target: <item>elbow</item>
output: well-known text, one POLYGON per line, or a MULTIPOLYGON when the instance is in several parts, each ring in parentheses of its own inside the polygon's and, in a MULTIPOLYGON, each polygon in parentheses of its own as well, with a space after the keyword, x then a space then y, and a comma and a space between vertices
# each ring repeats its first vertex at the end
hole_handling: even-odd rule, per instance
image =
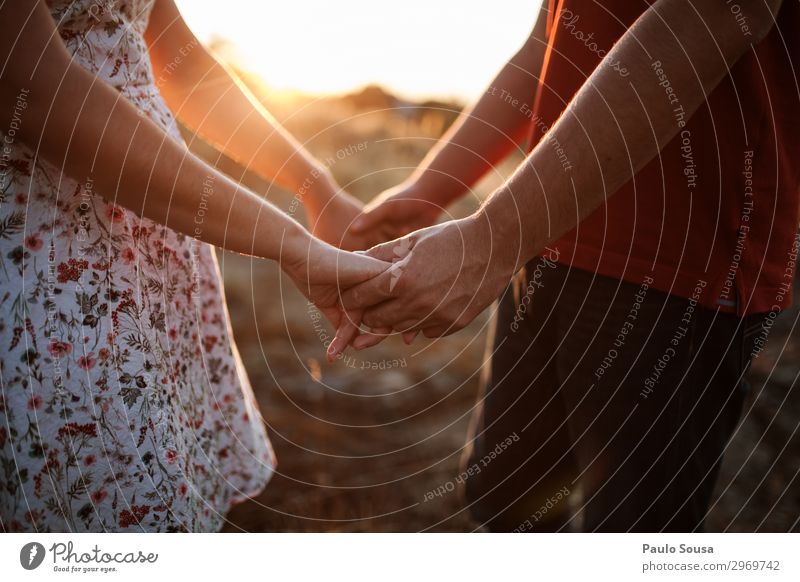
POLYGON ((31 89, 23 85, 4 86, 0 100, 4 111, 6 111, 6 117, 10 117, 9 123, 4 126, 14 130, 19 128, 15 126, 20 124, 21 120, 30 104, 31 94, 31 89))
POLYGON ((692 6, 701 20, 705 23, 714 37, 723 44, 729 43, 743 50, 751 45, 756 44, 765 38, 775 25, 778 13, 782 4, 782 0, 763 0, 735 3, 716 0, 708 0, 704 2, 688 2, 688 0, 676 0, 675 6, 681 5, 685 9, 687 3, 692 6))
MULTIPOLYGON (((22 96, 37 92, 35 86, 35 81, 31 79, 31 75, 22 70, 21 67, 13 65, 7 67, 0 78, 0 106, 2 109, 2 119, 5 119, 9 111, 22 96)), ((5 57, 11 62, 14 55, 5 57)))
POLYGON ((756 42, 763 40, 773 28, 776 23, 777 16, 782 4, 782 0, 763 0, 759 2, 748 3, 747 8, 749 12, 747 16, 749 23, 748 23, 756 42))
POLYGON ((30 85, 22 82, 4 77, 0 83, 0 131, 3 135, 2 140, 6 145, 22 139, 24 127, 35 92, 30 85))
POLYGON ((50 74, 55 68, 44 65, 40 68, 49 72, 34 75, 24 74, 16 74, 12 71, 0 78, 0 132, 4 132, 4 139, 8 144, 10 140, 25 143, 29 145, 37 141, 49 117, 53 123, 54 117, 51 113, 57 90, 57 80, 62 78, 61 69, 58 69, 59 74, 50 74))
POLYGON ((71 64, 64 51, 46 50, 38 61, 12 53, 7 57, 13 65, 6 68, 0 80, 0 129, 5 128, 18 117, 25 117, 24 127, 37 126, 47 114, 58 90, 59 84, 63 84, 71 64))

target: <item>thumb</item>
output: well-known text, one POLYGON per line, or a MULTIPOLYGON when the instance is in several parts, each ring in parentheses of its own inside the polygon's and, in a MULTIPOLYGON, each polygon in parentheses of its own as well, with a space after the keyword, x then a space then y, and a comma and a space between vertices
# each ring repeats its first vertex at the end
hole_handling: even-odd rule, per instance
POLYGON ((328 278, 331 283, 335 282, 342 286, 347 287, 357 284, 377 276, 392 265, 370 255, 339 250, 337 248, 337 254, 332 263, 327 264, 322 267, 322 271, 329 270, 333 271, 328 278))
POLYGON ((365 208, 362 212, 353 222, 350 227, 350 231, 355 234, 360 234, 375 227, 388 218, 388 207, 384 202, 372 208, 365 208))

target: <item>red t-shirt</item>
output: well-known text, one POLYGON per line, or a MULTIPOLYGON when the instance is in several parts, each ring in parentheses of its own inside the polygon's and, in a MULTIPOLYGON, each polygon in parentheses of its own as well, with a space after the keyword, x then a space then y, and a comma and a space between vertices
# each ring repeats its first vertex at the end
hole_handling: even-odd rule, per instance
MULTIPOLYGON (((652 277, 652 288, 699 301, 700 305, 742 315, 784 309, 791 303, 791 290, 798 245, 798 167, 800 163, 800 85, 794 68, 800 67, 800 2, 785 0, 770 34, 744 54, 692 118, 684 117, 685 125, 654 159, 602 206, 556 243, 562 263, 638 284, 652 277)), ((612 46, 650 5, 643 0, 550 0, 548 48, 533 109, 532 144, 537 143, 612 46)), ((747 35, 747 22, 730 2, 731 16, 747 35)), ((654 83, 669 78, 670 72, 653 64, 654 83)), ((675 95, 676 124, 680 115, 680 95, 675 95)), ((624 76, 624 63, 613 65, 624 76)))

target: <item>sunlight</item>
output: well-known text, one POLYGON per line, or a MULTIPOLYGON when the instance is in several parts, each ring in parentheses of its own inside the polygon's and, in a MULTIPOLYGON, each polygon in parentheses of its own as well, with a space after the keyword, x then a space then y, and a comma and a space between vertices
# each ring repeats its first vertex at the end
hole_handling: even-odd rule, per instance
POLYGON ((402 3, 367 3, 354 0, 252 3, 241 0, 227 0, 222 10, 220 3, 207 0, 178 0, 178 5, 188 23, 203 43, 220 37, 234 44, 237 57, 243 66, 260 75, 271 88, 319 94, 345 92, 370 83, 378 83, 404 96, 418 99, 434 97, 468 100, 479 95, 499 68, 519 47, 529 34, 540 4, 539 0, 512 0, 490 3, 479 0, 438 0, 408 0, 402 3))

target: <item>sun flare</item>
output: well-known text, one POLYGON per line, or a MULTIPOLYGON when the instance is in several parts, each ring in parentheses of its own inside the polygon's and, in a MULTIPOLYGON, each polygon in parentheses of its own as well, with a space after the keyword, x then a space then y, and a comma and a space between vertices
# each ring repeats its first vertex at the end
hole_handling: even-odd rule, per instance
POLYGON ((180 0, 178 4, 186 20, 203 43, 221 38, 230 43, 240 64, 261 76, 271 88, 319 94, 346 92, 367 84, 378 83, 401 95, 412 98, 456 98, 463 101, 477 97, 502 65, 524 41, 533 25, 539 6, 539 0, 509 0, 499 3, 489 3, 478 0, 458 1, 407 0, 389 12, 385 4, 344 0, 337 2, 310 0, 303 2, 246 2, 242 0, 229 0, 223 4, 206 0, 180 0))

